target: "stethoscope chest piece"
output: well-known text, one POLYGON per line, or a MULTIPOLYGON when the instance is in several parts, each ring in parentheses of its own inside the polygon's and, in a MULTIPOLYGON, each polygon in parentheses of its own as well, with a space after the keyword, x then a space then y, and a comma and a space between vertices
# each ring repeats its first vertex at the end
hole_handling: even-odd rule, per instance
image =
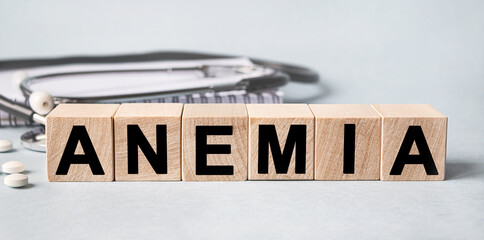
POLYGON ((46 150, 46 141, 45 128, 43 127, 39 127, 25 133, 21 135, 21 142, 22 146, 30 150, 41 152, 45 152, 46 150))

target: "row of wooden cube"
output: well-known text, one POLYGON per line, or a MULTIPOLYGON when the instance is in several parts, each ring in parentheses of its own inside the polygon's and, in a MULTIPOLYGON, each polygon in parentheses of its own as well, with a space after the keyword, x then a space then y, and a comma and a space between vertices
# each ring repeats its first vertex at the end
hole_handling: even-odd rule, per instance
POLYGON ((385 105, 273 104, 194 104, 135 103, 131 104, 60 104, 47 117, 46 131, 47 137, 47 164, 49 181, 165 181, 169 180, 204 181, 283 180, 444 180, 445 167, 447 118, 429 105, 385 105))

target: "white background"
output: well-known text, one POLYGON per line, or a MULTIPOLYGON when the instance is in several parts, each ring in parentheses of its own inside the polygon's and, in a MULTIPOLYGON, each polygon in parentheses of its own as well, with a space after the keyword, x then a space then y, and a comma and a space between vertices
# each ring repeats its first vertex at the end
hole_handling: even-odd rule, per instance
POLYGON ((483 103, 484 77, 484 1, 186 1, 139 1, 0 1, 0 59, 73 55, 147 52, 155 50, 192 50, 250 56, 295 63, 312 67, 319 72, 326 91, 313 97, 306 94, 308 87, 293 84, 285 88, 289 101, 320 103, 430 103, 449 117, 447 180, 442 182, 312 182, 129 183, 48 183, 45 174, 45 159, 43 154, 26 151, 17 144, 19 135, 26 129, 0 129, 0 137, 15 141, 16 152, 0 154, 0 161, 21 160, 26 163, 31 184, 27 189, 15 190, 0 186, 0 231, 3 239, 114 238, 256 238, 298 239, 302 238, 423 239, 484 239, 484 227, 483 103))

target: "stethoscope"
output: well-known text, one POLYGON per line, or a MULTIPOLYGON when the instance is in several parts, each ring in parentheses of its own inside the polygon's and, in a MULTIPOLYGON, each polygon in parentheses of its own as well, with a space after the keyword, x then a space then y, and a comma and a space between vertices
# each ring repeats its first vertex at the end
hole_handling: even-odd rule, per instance
MULTIPOLYGON (((250 58, 253 65, 249 66, 205 65, 174 67, 131 69, 121 69, 94 71, 80 71, 56 73, 33 76, 20 72, 16 74, 20 89, 27 100, 26 104, 13 101, 0 94, 0 109, 29 123, 38 123, 45 126, 45 117, 57 104, 66 103, 95 103, 124 102, 135 99, 147 99, 152 97, 194 93, 204 93, 228 90, 252 90, 274 88, 282 86, 290 81, 308 83, 316 83, 320 78, 315 71, 304 67, 250 58), (46 91, 33 91, 32 86, 38 83, 57 77, 67 77, 91 74, 129 73, 152 72, 166 72, 170 73, 180 71, 197 71, 202 73, 203 79, 195 86, 189 88, 137 93, 77 97, 57 95, 53 96, 46 91), (221 75, 225 81, 219 81, 221 75)), ((218 59, 229 58, 233 56, 199 53, 177 52, 157 52, 148 54, 93 57, 76 57, 52 59, 38 59, 7 61, 0 61, 0 70, 71 64, 90 64, 140 62, 154 61, 183 60, 218 59)), ((42 125, 21 135, 21 145, 30 150, 44 152, 46 148, 45 129, 42 125)))

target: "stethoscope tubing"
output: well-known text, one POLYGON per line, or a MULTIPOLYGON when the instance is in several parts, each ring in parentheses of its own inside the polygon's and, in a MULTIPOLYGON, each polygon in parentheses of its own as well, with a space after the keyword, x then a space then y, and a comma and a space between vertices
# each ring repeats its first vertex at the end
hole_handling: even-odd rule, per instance
MULTIPOLYGON (((165 61, 176 60, 196 60, 209 59, 226 58, 241 57, 239 56, 217 54, 213 54, 193 52, 175 51, 161 51, 152 53, 136 54, 115 55, 101 56, 85 56, 67 57, 44 59, 32 59, 12 60, 0 61, 0 70, 9 70, 34 67, 50 66, 72 64, 85 64, 118 63, 156 61, 167 60, 165 61)), ((300 66, 254 58, 248 58, 254 63, 258 65, 267 67, 284 72, 290 76, 292 82, 315 83, 319 81, 319 77, 318 73, 308 68, 300 66)))
MULTIPOLYGON (((86 56, 57 58, 49 59, 31 59, 0 61, 0 70, 9 70, 25 68, 48 66, 72 64, 90 64, 139 62, 168 60, 196 60, 226 58, 232 58, 237 56, 189 52, 167 51, 142 54, 136 54, 109 56, 98 56, 92 57, 86 56)), ((308 83, 316 83, 319 79, 318 74, 311 69, 299 66, 258 59, 250 58, 253 63, 257 65, 275 70, 270 74, 263 76, 247 78, 242 80, 239 84, 244 85, 245 89, 249 91, 264 89, 274 88, 285 85, 289 81, 308 83)), ((164 95, 172 95, 184 93, 211 91, 224 89, 214 89, 210 87, 198 87, 198 88, 170 91, 139 93, 117 95, 99 96, 79 97, 53 96, 55 104, 64 103, 91 103, 107 101, 113 101, 134 98, 143 98, 164 95)), ((12 115, 23 119, 31 123, 34 122, 43 123, 46 118, 36 113, 26 104, 15 102, 1 95, 0 96, 0 109, 12 115)), ((44 78, 63 75, 75 74, 96 73, 94 72, 72 72, 70 73, 59 73, 40 76, 29 77, 20 84, 20 89, 27 100, 33 91, 29 88, 31 82, 41 80, 44 78)), ((151 71, 149 70, 124 70, 124 72, 129 71, 151 71)), ((117 70, 114 72, 123 72, 123 70, 117 70)))

